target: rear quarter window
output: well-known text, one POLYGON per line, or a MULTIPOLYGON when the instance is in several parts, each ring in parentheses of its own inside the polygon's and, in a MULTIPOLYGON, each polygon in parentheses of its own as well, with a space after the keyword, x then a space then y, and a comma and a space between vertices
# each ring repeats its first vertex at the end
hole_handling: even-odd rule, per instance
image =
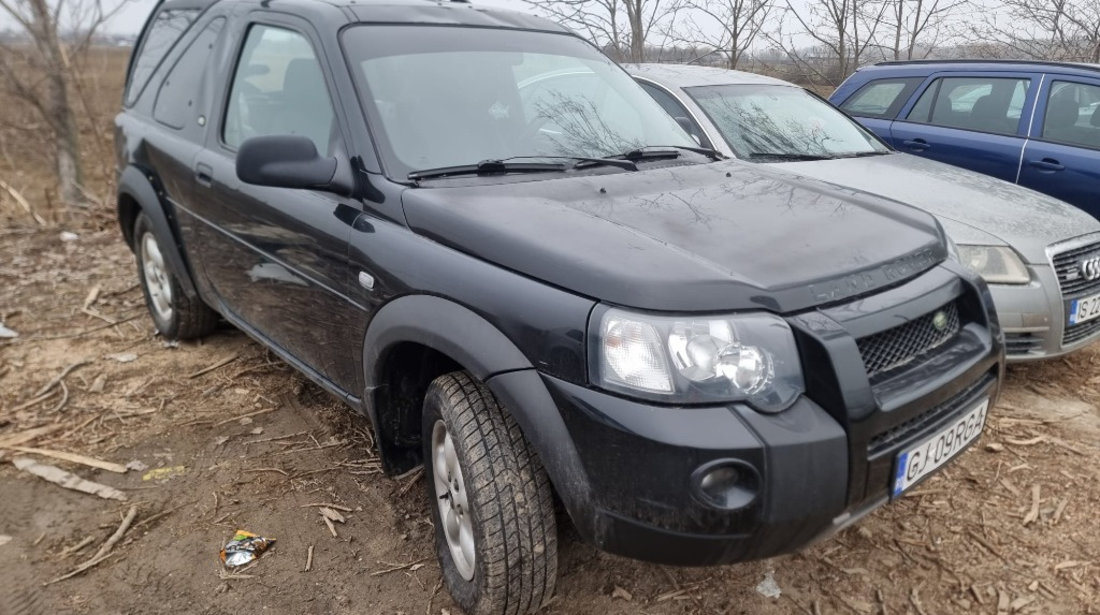
POLYGON ((880 79, 867 83, 841 104, 840 108, 852 115, 859 116, 885 118, 893 118, 908 99, 917 86, 924 80, 921 76, 910 78, 880 79))
POLYGON ((204 99, 208 94, 205 87, 204 74, 214 47, 225 22, 225 18, 217 18, 206 25, 179 58, 161 84, 154 104, 153 115, 158 122, 171 128, 179 129, 196 122, 202 117, 205 124, 205 110, 204 99))
POLYGON ((133 61, 128 77, 124 100, 126 105, 131 105, 138 99, 156 68, 199 13, 199 9, 166 9, 156 15, 142 39, 133 61))

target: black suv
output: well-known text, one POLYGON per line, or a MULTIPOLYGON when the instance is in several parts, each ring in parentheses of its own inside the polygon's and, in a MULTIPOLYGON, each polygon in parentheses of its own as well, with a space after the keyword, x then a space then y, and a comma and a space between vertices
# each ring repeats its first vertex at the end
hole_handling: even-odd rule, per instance
POLYGON ((951 258, 944 234, 931 217, 893 202, 731 160, 699 147, 630 77, 589 43, 545 20, 458 3, 415 0, 166 0, 149 19, 129 67, 123 112, 117 116, 118 212, 158 332, 171 339, 202 336, 223 316, 371 420, 385 470, 401 474, 423 463, 443 577, 456 602, 471 613, 522 613, 550 598, 556 579, 556 498, 583 538, 612 553, 670 564, 702 565, 766 557, 797 549, 852 522, 922 480, 978 437, 1002 379, 1003 348, 985 285, 951 258))

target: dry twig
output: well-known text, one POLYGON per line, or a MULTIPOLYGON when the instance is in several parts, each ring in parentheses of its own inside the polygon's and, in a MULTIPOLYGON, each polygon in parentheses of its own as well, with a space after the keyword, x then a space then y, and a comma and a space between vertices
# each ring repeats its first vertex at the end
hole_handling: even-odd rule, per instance
POLYGON ((239 357, 235 353, 207 367, 193 373, 188 376, 189 379, 193 379, 220 368, 234 361, 239 357))
POLYGON ((124 474, 128 470, 123 466, 116 463, 108 462, 82 455, 47 449, 18 446, 7 446, 7 448, 21 452, 40 455, 83 465, 116 473, 124 474))
POLYGON ((400 490, 398 494, 399 497, 403 496, 417 484, 423 475, 423 465, 416 470, 408 481, 400 490))
POLYGON ((422 558, 422 559, 406 564, 396 564, 391 562, 379 561, 379 563, 389 566, 388 568, 370 573, 372 576, 379 576, 398 571, 407 569, 411 571, 416 571, 423 567, 423 562, 428 558, 422 558))
POLYGON ((1034 522, 1038 519, 1040 510, 1040 485, 1037 483, 1032 486, 1032 499, 1031 508, 1023 520, 1023 525, 1026 526, 1034 522))
POLYGON ((312 503, 300 506, 300 508, 321 507, 325 507, 330 509, 337 510, 345 512, 355 512, 352 508, 345 506, 329 503, 312 503))
POLYGON ((70 572, 47 582, 43 585, 49 585, 72 577, 82 573, 104 561, 111 555, 111 551, 129 528, 137 514, 137 506, 131 506, 128 512, 119 526, 113 534, 104 543, 93 557, 70 572))
POLYGON ((73 371, 78 368, 91 363, 93 361, 85 359, 71 365, 63 369, 61 373, 39 389, 34 395, 34 397, 40 396, 51 390, 53 387, 58 385, 61 381, 73 371))
POLYGON ((0 188, 4 189, 33 219, 39 225, 44 227, 47 223, 40 215, 33 211, 29 203, 22 194, 17 191, 14 187, 0 179, 0 188))

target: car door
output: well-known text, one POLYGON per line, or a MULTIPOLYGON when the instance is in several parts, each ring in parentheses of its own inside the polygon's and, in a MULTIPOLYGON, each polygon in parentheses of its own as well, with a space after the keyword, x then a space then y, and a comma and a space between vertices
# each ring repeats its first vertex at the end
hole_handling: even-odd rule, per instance
POLYGON ((938 73, 927 80, 914 100, 905 106, 890 128, 891 143, 897 150, 966 168, 1012 182, 1017 180, 1020 157, 1025 141, 1040 75, 1025 73, 959 73, 938 73))
POLYGON ((1039 101, 1029 140, 1024 148, 1019 184, 1067 201, 1100 219, 1100 79, 1054 75, 1047 75, 1039 93, 1039 101))
POLYGON ((854 118, 862 125, 887 142, 891 140, 890 127, 893 119, 924 80, 924 77, 895 77, 870 80, 842 101, 835 96, 830 98, 830 102, 838 104, 839 108, 854 118))
POLYGON ((328 193, 248 185, 238 180, 235 169, 236 150, 245 139, 261 135, 294 134, 309 136, 321 154, 346 157, 344 132, 338 119, 325 59, 312 29, 295 17, 258 12, 237 27, 242 29, 223 92, 223 113, 194 162, 196 215, 205 222, 201 227, 204 270, 207 280, 226 312, 240 327, 267 340, 285 356, 346 392, 359 381, 357 356, 361 351, 361 337, 347 335, 362 313, 348 297, 348 241, 353 221, 362 212, 353 201, 328 193))

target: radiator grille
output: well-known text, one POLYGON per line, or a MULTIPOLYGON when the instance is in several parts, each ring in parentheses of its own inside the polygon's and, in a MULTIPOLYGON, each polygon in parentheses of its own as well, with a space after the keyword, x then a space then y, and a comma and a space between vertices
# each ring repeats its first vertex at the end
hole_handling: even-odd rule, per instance
POLYGON ((957 305, 952 302, 899 326, 858 339, 857 344, 869 378, 873 379, 898 369, 930 352, 955 337, 960 329, 960 320, 957 305))
MULTIPOLYGON (((1100 278, 1089 281, 1082 271, 1081 263, 1100 258, 1100 241, 1060 252, 1052 257, 1052 261, 1063 297, 1066 301, 1100 292, 1100 278)), ((1063 345, 1069 345, 1083 340, 1100 330, 1100 320, 1095 320, 1075 325, 1071 325, 1067 323, 1063 333, 1063 345)))

